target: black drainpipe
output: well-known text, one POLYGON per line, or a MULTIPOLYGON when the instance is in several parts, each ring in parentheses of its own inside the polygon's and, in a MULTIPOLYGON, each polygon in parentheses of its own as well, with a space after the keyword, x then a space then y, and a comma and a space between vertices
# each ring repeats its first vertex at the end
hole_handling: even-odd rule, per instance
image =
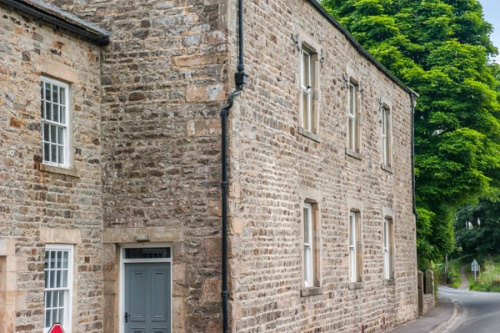
POLYGON ((412 91, 408 94, 410 95, 411 103, 411 144, 412 148, 411 153, 411 160, 412 180, 412 184, 413 206, 413 212, 417 220, 418 218, 418 214, 416 208, 417 207, 416 202, 415 178, 415 170, 414 172, 415 165, 414 161, 415 149, 415 143, 414 145, 415 137, 415 132, 414 128, 415 120, 414 122, 415 112, 415 95, 412 91))
POLYGON ((227 176, 227 119, 229 112, 232 107, 234 102, 234 98, 242 92, 244 86, 247 82, 248 76, 244 70, 244 50, 243 17, 243 0, 238 0, 239 40, 239 52, 237 70, 235 74, 235 79, 236 89, 229 95, 227 104, 221 109, 221 155, 222 181, 221 185, 222 189, 222 290, 221 294, 222 298, 223 333, 229 332, 228 307, 228 301, 229 295, 227 279, 227 265, 228 257, 227 253, 228 247, 227 222, 228 218, 227 214, 228 198, 227 194, 229 184, 227 176))

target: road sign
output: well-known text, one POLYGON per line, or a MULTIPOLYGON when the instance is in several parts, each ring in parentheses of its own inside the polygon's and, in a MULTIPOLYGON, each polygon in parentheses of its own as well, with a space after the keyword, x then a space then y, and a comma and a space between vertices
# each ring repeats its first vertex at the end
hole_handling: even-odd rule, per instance
POLYGON ((64 333, 64 331, 61 324, 57 323, 55 323, 49 330, 47 333, 64 333))
POLYGON ((477 261, 475 260, 477 259, 474 259, 471 265, 471 271, 474 272, 478 272, 479 270, 479 265, 477 261))
POLYGON ((475 273, 474 274, 474 282, 478 281, 477 280, 477 273, 480 272, 480 267, 477 261, 474 259, 471 265, 471 272, 475 273))

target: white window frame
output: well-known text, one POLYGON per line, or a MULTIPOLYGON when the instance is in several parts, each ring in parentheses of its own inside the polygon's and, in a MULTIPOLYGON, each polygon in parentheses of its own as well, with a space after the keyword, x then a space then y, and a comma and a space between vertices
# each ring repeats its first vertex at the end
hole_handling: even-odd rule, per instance
POLYGON ((45 282, 48 285, 54 277, 57 284, 58 278, 64 278, 64 274, 66 271, 66 286, 59 286, 49 287, 45 286, 44 293, 44 309, 43 332, 46 333, 52 327, 54 323, 60 323, 66 333, 71 333, 72 329, 72 312, 73 290, 73 278, 74 256, 74 245, 47 244, 45 249, 46 253, 46 257, 44 266, 45 282), (64 304, 63 318, 59 318, 58 314, 55 321, 50 320, 48 326, 46 325, 47 321, 46 317, 49 311, 55 308, 59 308, 59 306, 53 307, 55 306, 47 307, 48 303, 47 293, 63 293, 62 297, 64 304), (53 253, 68 253, 68 263, 67 267, 47 267, 47 255, 51 255, 53 253))
POLYGON ((392 167, 392 126, 391 111, 389 107, 383 104, 382 109, 382 160, 384 166, 388 167, 392 167))
POLYGON ((317 108, 315 104, 316 84, 316 63, 317 59, 315 52, 302 45, 300 53, 300 90, 301 94, 300 103, 300 111, 301 127, 312 134, 317 134, 318 118, 317 108))
POLYGON ((361 239, 362 235, 361 230, 360 215, 360 211, 350 211, 349 216, 349 282, 362 282, 361 271, 362 267, 361 248, 361 239))
POLYGON ((348 150, 358 153, 360 149, 359 138, 359 85, 352 81, 348 81, 348 104, 347 108, 348 124, 347 136, 348 146, 348 150))
POLYGON ((350 258, 349 263, 350 263, 349 268, 349 276, 350 282, 357 282, 357 241, 356 236, 357 232, 356 223, 356 212, 351 211, 349 217, 349 254, 350 258))
POLYGON ((384 278, 387 280, 394 279, 394 243, 393 239, 394 235, 393 222, 391 218, 384 218, 384 236, 383 240, 384 242, 383 246, 384 256, 384 278))
POLYGON ((41 117, 42 147, 43 163, 46 164, 64 168, 70 168, 70 162, 70 94, 69 85, 63 82, 43 76, 41 78, 41 117), (57 88, 57 101, 54 101, 54 96, 52 92, 48 97, 46 86, 57 88), (61 94, 64 94, 61 99, 61 94))
POLYGON ((314 260, 315 262, 314 253, 314 230, 313 226, 314 222, 313 217, 313 206, 309 203, 303 203, 303 214, 304 240, 303 244, 304 252, 304 287, 313 287, 315 278, 314 273, 315 269, 314 260))

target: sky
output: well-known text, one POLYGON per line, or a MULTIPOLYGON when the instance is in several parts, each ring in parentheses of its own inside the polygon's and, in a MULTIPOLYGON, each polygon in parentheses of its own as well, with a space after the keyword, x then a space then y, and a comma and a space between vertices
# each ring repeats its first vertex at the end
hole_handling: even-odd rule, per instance
MULTIPOLYGON (((500 0, 478 0, 482 4, 484 16, 487 22, 492 23, 494 30, 490 38, 495 46, 500 50, 500 0)), ((500 64, 500 56, 496 56, 496 62, 500 64)))

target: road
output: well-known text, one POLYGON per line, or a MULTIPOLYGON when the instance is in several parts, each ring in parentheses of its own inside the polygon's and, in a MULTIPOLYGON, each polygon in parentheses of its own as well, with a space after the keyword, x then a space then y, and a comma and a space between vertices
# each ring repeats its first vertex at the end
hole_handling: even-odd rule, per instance
POLYGON ((493 293, 477 292, 461 289, 457 290, 446 287, 439 287, 439 293, 440 297, 448 298, 459 304, 458 315, 453 321, 447 329, 442 332, 446 333, 500 333, 500 293, 493 293))

